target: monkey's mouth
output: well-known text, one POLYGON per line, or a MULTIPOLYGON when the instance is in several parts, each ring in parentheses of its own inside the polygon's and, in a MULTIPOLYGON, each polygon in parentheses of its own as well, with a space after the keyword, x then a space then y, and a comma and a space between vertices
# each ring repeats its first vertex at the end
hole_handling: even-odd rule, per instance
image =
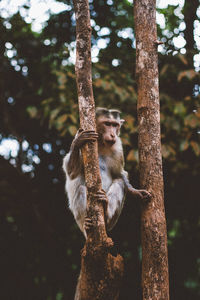
POLYGON ((105 140, 105 143, 110 146, 113 146, 114 145, 116 141, 114 140, 105 140))

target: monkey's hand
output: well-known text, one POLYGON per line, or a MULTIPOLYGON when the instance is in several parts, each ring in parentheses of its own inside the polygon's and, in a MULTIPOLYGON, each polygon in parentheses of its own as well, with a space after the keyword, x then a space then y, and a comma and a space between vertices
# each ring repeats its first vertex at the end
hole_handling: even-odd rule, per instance
POLYGON ((148 191, 144 190, 138 190, 134 188, 131 186, 129 186, 128 189, 129 192, 135 197, 141 200, 145 201, 149 201, 151 197, 151 195, 148 191))
POLYGON ((95 131, 91 130, 86 130, 84 131, 83 129, 79 129, 74 139, 73 144, 73 148, 76 149, 80 149, 85 143, 92 142, 96 141, 98 139, 98 135, 95 131))
POLYGON ((148 191, 144 190, 136 190, 136 194, 135 192, 136 197, 137 197, 144 201, 149 201, 151 197, 151 195, 148 191))

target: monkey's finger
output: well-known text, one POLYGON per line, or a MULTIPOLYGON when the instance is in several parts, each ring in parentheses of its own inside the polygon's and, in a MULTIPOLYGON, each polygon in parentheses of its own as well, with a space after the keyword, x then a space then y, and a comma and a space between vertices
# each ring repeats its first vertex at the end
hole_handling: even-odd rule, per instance
POLYGON ((84 130, 84 132, 95 132, 95 130, 84 130))
POLYGON ((87 132, 85 131, 81 133, 81 136, 86 136, 84 135, 88 136, 92 136, 90 135, 94 136, 98 136, 98 133, 94 132, 87 132))
POLYGON ((91 229, 94 225, 92 219, 91 218, 87 218, 86 216, 84 223, 84 229, 87 230, 91 229))
POLYGON ((139 191, 141 192, 144 198, 150 198, 151 196, 151 195, 148 191, 144 190, 139 191))
POLYGON ((80 139, 89 138, 93 138, 97 140, 98 138, 98 134, 83 134, 85 135, 82 135, 81 134, 80 139))
POLYGON ((106 195, 105 191, 101 190, 100 190, 95 193, 101 195, 106 195))
POLYGON ((80 139, 83 140, 85 140, 92 139, 96 141, 97 139, 97 137, 91 136, 84 136, 80 139))
POLYGON ((108 200, 106 196, 104 195, 97 195, 94 197, 95 201, 97 201, 103 203, 106 205, 108 204, 108 200))
POLYGON ((81 140, 81 143, 84 144, 90 142, 95 142, 98 140, 94 138, 85 138, 81 140))
POLYGON ((108 202, 108 200, 106 196, 104 195, 99 195, 95 196, 95 199, 98 201, 108 202))
POLYGON ((96 131, 92 130, 81 130, 82 135, 83 134, 88 133, 96 133, 96 131))
POLYGON ((80 140, 91 138, 96 139, 94 140, 98 139, 98 135, 92 135, 87 134, 80 136, 79 139, 80 140))
POLYGON ((94 197, 98 199, 99 201, 99 199, 106 200, 107 198, 105 194, 95 194, 94 197))
POLYGON ((102 189, 100 190, 98 190, 96 194, 106 195, 106 192, 102 189))
POLYGON ((87 143, 92 142, 96 142, 96 139, 92 138, 83 138, 85 139, 78 140, 77 143, 76 142, 78 148, 84 147, 83 146, 87 143))
POLYGON ((147 193, 146 197, 149 198, 153 197, 152 196, 151 193, 147 193))
POLYGON ((85 218, 85 223, 92 223, 92 219, 88 217, 85 218))
POLYGON ((100 200, 104 201, 108 201, 106 195, 99 195, 96 197, 100 200))
POLYGON ((138 192, 138 197, 142 199, 143 199, 143 196, 141 192, 138 192))
POLYGON ((144 192, 146 193, 142 194, 143 195, 142 199, 146 202, 149 202, 151 198, 151 194, 149 193, 144 192))
POLYGON ((87 231, 91 229, 93 226, 93 224, 86 224, 85 222, 84 227, 84 229, 87 231))
POLYGON ((91 139, 97 141, 98 137, 99 136, 84 136, 80 139, 83 140, 90 140, 91 139))

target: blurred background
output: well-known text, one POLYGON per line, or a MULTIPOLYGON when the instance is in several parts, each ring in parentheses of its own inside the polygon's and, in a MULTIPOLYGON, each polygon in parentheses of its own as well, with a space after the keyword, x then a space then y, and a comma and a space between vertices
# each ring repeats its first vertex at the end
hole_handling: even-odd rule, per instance
MULTIPOLYGON (((0 7, 0 217, 0 299, 5 300, 72 300, 80 267, 80 251, 84 244, 84 239, 75 222, 68 208, 64 187, 64 175, 62 169, 62 160, 69 148, 74 135, 79 127, 77 97, 74 69, 75 53, 75 20, 72 1, 38 0, 0 0, 0 7)), ((200 0, 159 0, 157 4, 158 37, 164 43, 158 47, 159 58, 161 115, 162 145, 163 163, 165 187, 165 202, 168 232, 170 287, 171 300, 198 300, 200 295, 200 221, 199 217, 200 157, 200 0)), ((138 180, 137 120, 136 111, 137 91, 135 77, 135 42, 133 24, 133 4, 131 0, 89 0, 91 12, 92 38, 93 85, 96 105, 120 109, 126 121, 122 130, 122 138, 125 152, 126 168, 135 187, 139 187, 138 180)), ((125 276, 121 292, 121 299, 141 299, 141 283, 140 204, 127 197, 123 212, 116 227, 110 234, 114 240, 118 250, 125 259, 125 276)))

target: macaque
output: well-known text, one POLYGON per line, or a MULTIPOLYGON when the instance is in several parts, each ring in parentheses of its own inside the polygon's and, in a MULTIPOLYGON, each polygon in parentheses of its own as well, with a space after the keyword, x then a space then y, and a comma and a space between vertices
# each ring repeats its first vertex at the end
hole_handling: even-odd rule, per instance
POLYGON ((98 141, 98 150, 100 171, 102 183, 102 190, 97 192, 94 198, 97 201, 102 201, 105 205, 105 219, 106 227, 109 231, 114 227, 119 217, 122 210, 126 191, 131 192, 133 196, 147 201, 150 197, 150 193, 145 190, 138 190, 133 188, 128 179, 128 174, 124 169, 124 160, 122 144, 120 137, 119 138, 121 125, 123 124, 124 120, 120 119, 120 111, 111 109, 109 110, 105 108, 96 108, 96 124, 97 132, 91 131, 92 130, 85 131, 79 129, 71 145, 69 153, 65 157, 63 163, 63 168, 66 174, 66 184, 65 186, 69 201, 69 206, 80 229, 87 238, 86 232, 92 223, 87 217, 87 207, 86 190, 81 152, 81 148, 85 143, 98 141))

